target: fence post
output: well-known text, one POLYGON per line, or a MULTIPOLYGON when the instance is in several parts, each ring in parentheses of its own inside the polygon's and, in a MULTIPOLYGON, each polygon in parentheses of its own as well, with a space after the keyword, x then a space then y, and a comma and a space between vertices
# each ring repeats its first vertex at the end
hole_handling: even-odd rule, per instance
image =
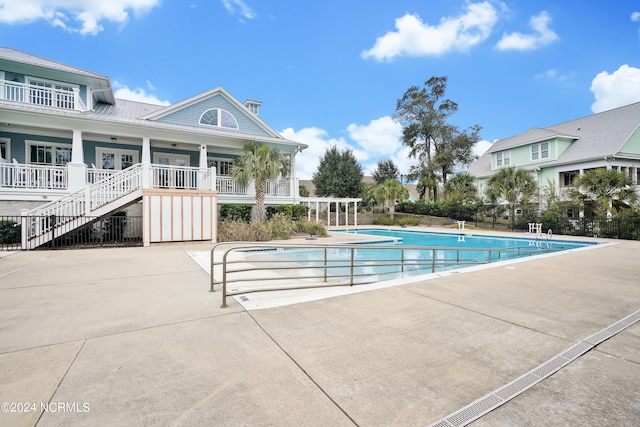
POLYGON ((27 214, 29 210, 27 209, 22 209, 21 212, 21 249, 23 250, 30 249, 27 247, 28 237, 28 226, 30 222, 29 219, 31 218, 27 216, 27 214))
POLYGON ((50 216, 51 236, 51 247, 54 248, 56 247, 55 238, 56 238, 55 234, 56 216, 57 215, 53 214, 50 216))

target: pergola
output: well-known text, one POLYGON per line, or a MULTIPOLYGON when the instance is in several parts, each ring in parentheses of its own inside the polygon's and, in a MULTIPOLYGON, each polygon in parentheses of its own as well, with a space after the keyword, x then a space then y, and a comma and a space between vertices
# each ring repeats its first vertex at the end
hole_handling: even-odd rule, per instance
POLYGON ((300 199, 300 203, 309 206, 308 219, 311 222, 311 210, 312 204, 315 204, 315 222, 319 223, 319 212, 322 204, 326 204, 327 210, 327 227, 331 226, 331 211, 330 206, 335 203, 336 210, 335 221, 335 225, 339 227, 339 211, 341 203, 345 205, 345 226, 349 226, 349 205, 353 202, 353 225, 356 226, 358 225, 357 203, 362 201, 362 198, 344 198, 322 197, 306 197, 300 199))

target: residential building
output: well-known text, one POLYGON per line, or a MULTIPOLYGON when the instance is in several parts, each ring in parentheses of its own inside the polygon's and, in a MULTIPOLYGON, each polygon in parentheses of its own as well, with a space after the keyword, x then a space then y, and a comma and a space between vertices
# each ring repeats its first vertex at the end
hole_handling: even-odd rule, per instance
MULTIPOLYGON (((264 122, 259 115, 260 101, 251 100, 241 103, 223 88, 217 87, 169 106, 155 105, 115 98, 109 77, 0 46, 0 215, 21 215, 36 218, 54 215, 69 218, 65 229, 59 227, 58 233, 83 225, 89 218, 128 208, 144 216, 144 242, 199 240, 215 240, 218 203, 256 203, 253 186, 241 187, 230 176, 231 167, 248 139, 278 148, 290 161, 290 174, 268 182, 265 204, 295 203, 298 199, 298 184, 295 174, 295 157, 306 145, 286 139, 264 122)), ((52 228, 34 219, 22 232, 30 239, 52 228)))
MULTIPOLYGON (((575 179, 588 170, 600 168, 615 169, 627 175, 637 187, 640 182, 640 102, 621 107, 544 128, 533 128, 521 134, 496 141, 469 169, 469 173, 476 178, 479 191, 484 194, 486 182, 492 175, 501 169, 511 166, 529 171, 537 183, 539 189, 553 188, 560 197, 566 197, 566 189, 574 183, 575 179)), ((577 215, 577 212, 568 212, 569 216, 577 215)))

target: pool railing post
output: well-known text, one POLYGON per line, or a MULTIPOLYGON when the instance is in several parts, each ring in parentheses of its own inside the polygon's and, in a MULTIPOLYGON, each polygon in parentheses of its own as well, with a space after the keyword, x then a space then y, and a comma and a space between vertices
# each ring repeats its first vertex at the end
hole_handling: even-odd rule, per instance
POLYGON ((226 300, 227 294, 226 295, 227 285, 227 255, 229 251, 228 251, 223 255, 222 266, 222 301, 221 308, 226 308, 227 306, 226 300))
POLYGON ((354 249, 352 246, 351 250, 350 265, 350 285, 352 286, 354 282, 353 283, 354 269, 354 249))
POLYGON ((432 262, 432 273, 435 272, 435 249, 433 249, 431 250, 432 262))
POLYGON ((401 249, 401 272, 404 272, 404 249, 401 249))
POLYGON ((323 251, 324 251, 324 282, 327 282, 327 248, 325 247, 323 251))

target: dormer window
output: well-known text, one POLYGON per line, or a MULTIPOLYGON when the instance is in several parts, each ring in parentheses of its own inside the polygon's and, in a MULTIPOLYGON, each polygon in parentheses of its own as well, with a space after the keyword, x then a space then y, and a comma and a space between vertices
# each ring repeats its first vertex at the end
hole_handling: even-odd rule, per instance
POLYGON ((262 102, 255 100, 247 99, 244 104, 253 114, 258 115, 259 115, 259 111, 260 107, 262 104, 262 102))
POLYGON ((543 142, 545 143, 535 144, 531 146, 531 161, 535 161, 549 158, 549 142, 543 142))
POLYGON ((213 108, 204 112, 200 118, 199 123, 204 125, 220 127, 232 129, 239 129, 238 122, 232 114, 225 110, 217 108, 213 108))

